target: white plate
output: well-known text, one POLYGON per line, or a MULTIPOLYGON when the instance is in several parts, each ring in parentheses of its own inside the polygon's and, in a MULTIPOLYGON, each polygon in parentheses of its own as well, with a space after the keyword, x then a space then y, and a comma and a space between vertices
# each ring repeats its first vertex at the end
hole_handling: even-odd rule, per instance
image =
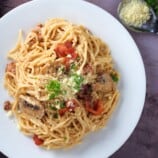
POLYGON ((105 11, 87 2, 78 0, 35 0, 20 6, 10 12, 0 19, 0 37, 1 45, 0 50, 1 54, 0 71, 0 97, 1 95, 0 104, 1 105, 0 112, 0 150, 2 151, 11 158, 64 158, 104 158, 109 156, 121 147, 132 133, 140 117, 144 103, 146 82, 144 68, 141 56, 140 57, 139 51, 134 41, 126 30, 115 18, 105 11), (116 67, 121 75, 120 87, 121 99, 119 104, 108 124, 103 130, 91 134, 84 139, 83 143, 69 150, 63 151, 64 150, 50 151, 42 150, 33 143, 32 139, 25 136, 20 132, 18 130, 14 121, 7 117, 3 109, 3 102, 9 98, 7 93, 3 86, 3 79, 5 68, 7 62, 6 57, 8 51, 15 45, 17 38, 19 29, 23 29, 25 31, 29 31, 32 27, 41 22, 43 22, 49 18, 55 18, 57 17, 62 17, 74 23, 83 25, 90 29, 92 32, 106 42, 107 42, 111 49, 113 58, 116 64, 116 67))

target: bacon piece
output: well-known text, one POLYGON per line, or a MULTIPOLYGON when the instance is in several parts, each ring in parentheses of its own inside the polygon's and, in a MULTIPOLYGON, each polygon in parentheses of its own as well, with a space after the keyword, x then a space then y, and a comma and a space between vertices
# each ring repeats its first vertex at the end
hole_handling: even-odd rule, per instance
POLYGON ((4 110, 6 111, 10 111, 11 109, 11 105, 10 101, 5 101, 4 104, 4 110))
POLYGON ((90 84, 86 84, 82 86, 80 90, 77 94, 77 97, 78 99, 89 100, 91 99, 92 89, 92 85, 90 84))
POLYGON ((10 72, 14 74, 16 73, 16 66, 15 62, 11 62, 7 64, 6 69, 5 71, 8 72, 10 72))
POLYGON ((44 140, 40 139, 36 134, 35 136, 34 134, 33 139, 36 145, 38 145, 38 146, 43 144, 44 140))

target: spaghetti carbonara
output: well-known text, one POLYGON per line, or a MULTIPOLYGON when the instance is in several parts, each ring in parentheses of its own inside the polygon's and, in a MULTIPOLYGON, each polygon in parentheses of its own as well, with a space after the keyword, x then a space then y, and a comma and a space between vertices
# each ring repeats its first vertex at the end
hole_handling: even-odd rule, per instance
POLYGON ((48 149, 61 148, 65 148, 70 147, 81 142, 85 135, 90 132, 95 131, 105 126, 118 101, 119 96, 119 92, 117 88, 117 84, 119 78, 118 74, 114 68, 109 48, 102 40, 96 37, 87 29, 83 26, 73 24, 63 19, 50 19, 43 24, 39 24, 27 34, 25 40, 23 40, 22 32, 20 30, 18 41, 14 49, 9 52, 8 56, 11 61, 7 64, 5 74, 5 86, 9 93, 13 98, 12 102, 9 101, 5 102, 5 109, 11 111, 16 118, 18 126, 23 133, 32 137, 36 145, 39 145, 48 149))

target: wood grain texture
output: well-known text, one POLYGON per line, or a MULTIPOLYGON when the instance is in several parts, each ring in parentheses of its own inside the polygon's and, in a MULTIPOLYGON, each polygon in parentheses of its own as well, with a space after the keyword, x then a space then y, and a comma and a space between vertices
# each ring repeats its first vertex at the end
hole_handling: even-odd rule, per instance
MULTIPOLYGON (((144 62, 147 79, 147 91, 145 103, 143 112, 140 120, 135 130, 126 143, 115 153, 110 157, 113 158, 158 158, 158 80, 158 36, 152 34, 142 33, 135 33, 128 30, 130 34, 131 34, 137 45, 140 50, 144 62)), ((117 18, 117 7, 120 0, 86 0, 89 2, 101 7, 109 12, 114 16, 117 18)), ((29 0, 0 0, 0 16, 4 15, 6 13, 13 8, 29 0)), ((5 158, 4 156, 0 156, 0 158, 5 158)))

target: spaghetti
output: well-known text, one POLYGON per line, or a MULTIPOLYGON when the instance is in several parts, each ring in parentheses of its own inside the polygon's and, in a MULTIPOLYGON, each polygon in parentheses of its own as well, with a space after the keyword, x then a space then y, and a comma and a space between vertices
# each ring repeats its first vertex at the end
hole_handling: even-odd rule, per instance
POLYGON ((23 133, 32 137, 36 144, 48 149, 61 148, 65 148, 73 146, 81 141, 87 133, 103 128, 107 122, 117 103, 119 96, 119 92, 117 88, 117 82, 119 78, 118 74, 114 68, 109 48, 105 43, 95 36, 87 29, 85 27, 73 24, 63 19, 50 19, 43 24, 39 24, 36 28, 29 32, 24 41, 22 39, 22 32, 20 32, 18 41, 15 48, 9 52, 8 56, 11 60, 11 62, 7 64, 5 75, 5 86, 13 98, 13 102, 10 103, 11 107, 11 111, 17 119, 17 123, 20 129, 23 133))

